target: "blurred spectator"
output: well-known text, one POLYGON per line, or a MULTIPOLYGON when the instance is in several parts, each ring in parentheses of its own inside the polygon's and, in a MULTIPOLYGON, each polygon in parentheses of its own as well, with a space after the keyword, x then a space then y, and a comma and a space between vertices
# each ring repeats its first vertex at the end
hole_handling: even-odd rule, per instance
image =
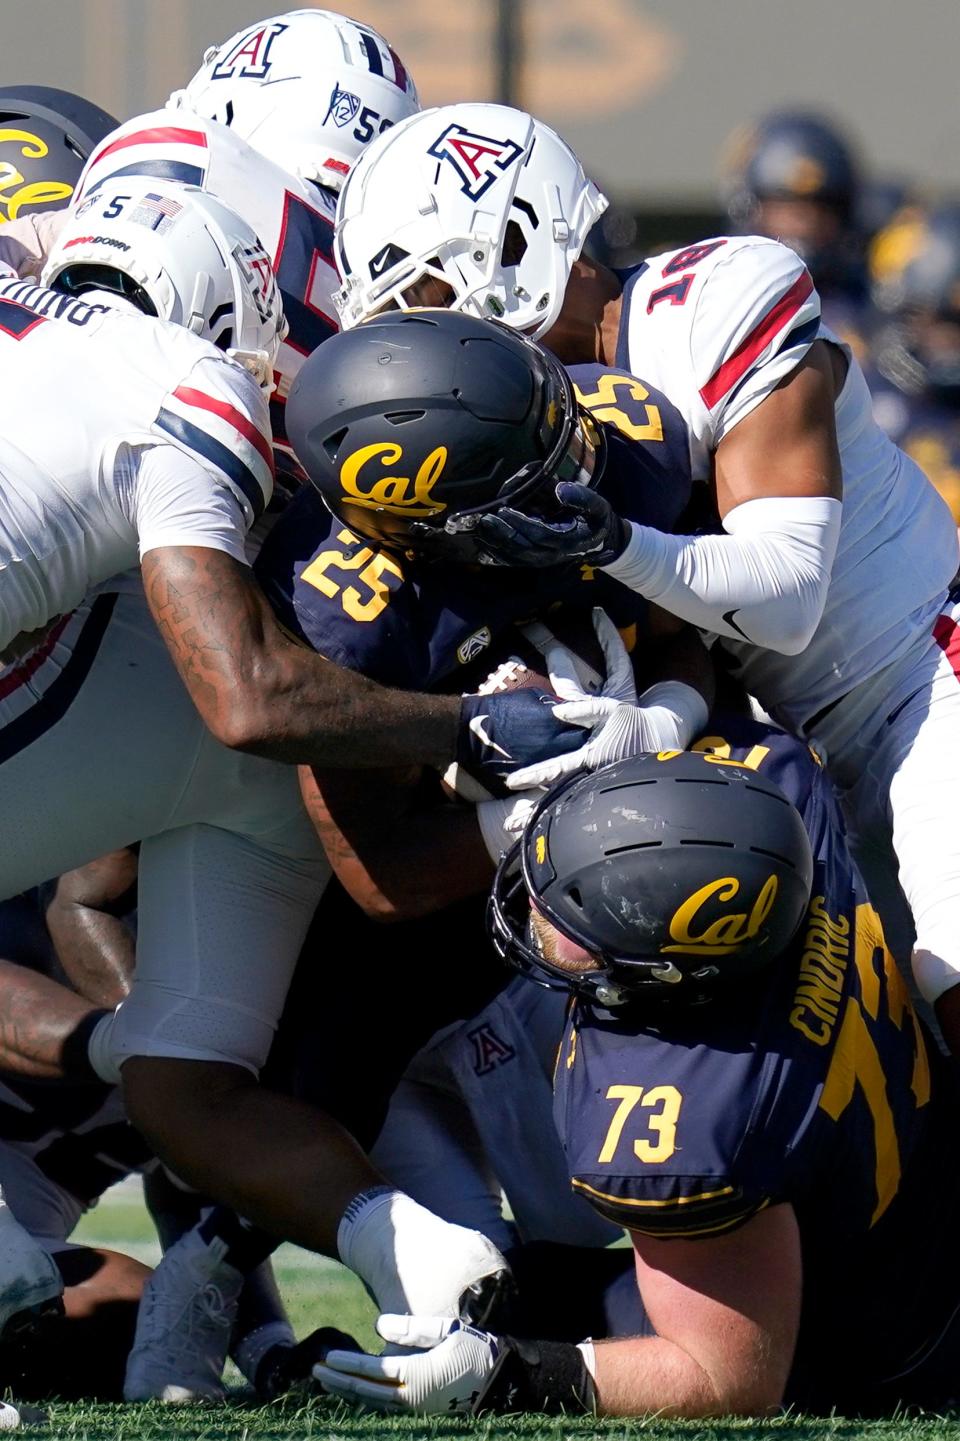
POLYGON ((870 250, 870 272, 877 317, 866 374, 873 394, 876 419, 893 439, 917 460, 949 504, 956 520, 960 523, 960 200, 930 206, 905 206, 875 239, 870 250))
POLYGON ((778 110, 735 133, 728 144, 723 185, 725 203, 733 232, 741 234, 759 234, 782 240, 804 259, 820 292, 825 322, 846 340, 854 342, 863 328, 869 298, 864 238, 857 221, 862 184, 859 164, 848 141, 830 121, 815 112, 778 110))

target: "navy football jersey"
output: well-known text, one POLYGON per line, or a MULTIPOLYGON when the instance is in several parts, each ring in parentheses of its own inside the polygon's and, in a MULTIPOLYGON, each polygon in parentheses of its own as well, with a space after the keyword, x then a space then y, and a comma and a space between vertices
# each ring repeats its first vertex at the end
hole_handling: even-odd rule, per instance
POLYGON ((790 1395, 806 1404, 837 1405, 895 1371, 915 1349, 932 1340, 957 1299, 956 1219, 960 1188, 952 1158, 960 1115, 952 1085, 912 1009, 907 991, 850 864, 832 791, 810 751, 781 732, 738 717, 694 746, 762 773, 781 786, 805 819, 816 864, 808 915, 788 955, 753 983, 707 1006, 661 1010, 646 1023, 578 1002, 572 1007, 558 1061, 555 1086, 556 1117, 573 1185, 605 1216, 636 1232, 662 1238, 715 1236, 739 1226, 768 1206, 790 1202, 798 1217, 803 1253, 803 1318, 790 1395))
MULTIPOLYGON (((505 571, 417 562, 357 536, 330 514, 316 493, 306 486, 275 525, 255 565, 258 580, 286 628, 329 659, 391 686, 420 690, 457 686, 457 675, 512 624, 545 614, 557 604, 604 607, 619 627, 642 626, 647 602, 585 563, 540 570, 505 571)), ((570 372, 582 401, 605 426, 607 458, 600 489, 627 519, 669 530, 676 527, 690 499, 691 485, 686 431, 674 406, 633 377, 602 366, 572 366, 570 372)))

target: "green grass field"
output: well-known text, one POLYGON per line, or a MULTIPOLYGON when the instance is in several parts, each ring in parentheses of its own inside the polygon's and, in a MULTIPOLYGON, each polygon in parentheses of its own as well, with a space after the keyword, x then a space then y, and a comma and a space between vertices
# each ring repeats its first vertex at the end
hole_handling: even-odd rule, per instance
MULTIPOLYGON (((849 1441, 937 1441, 960 1438, 960 1418, 928 1418, 872 1423, 786 1415, 764 1423, 732 1421, 675 1423, 653 1419, 624 1423, 576 1419, 512 1418, 400 1420, 356 1413, 333 1401, 289 1402, 266 1408, 244 1402, 238 1379, 237 1399, 218 1407, 50 1405, 45 1425, 24 1425, 17 1434, 23 1437, 67 1437, 82 1441, 227 1441, 376 1441, 379 1437, 453 1441, 469 1437, 481 1441, 534 1441, 587 1441, 587 1437, 615 1441, 619 1438, 682 1438, 686 1441, 742 1441, 770 1437, 772 1441, 808 1441, 827 1436, 849 1441)), ((287 1246, 274 1258, 278 1276, 298 1337, 323 1324, 335 1324, 352 1333, 364 1344, 374 1345, 373 1308, 356 1279, 341 1266, 287 1246)), ((160 1256, 150 1223, 134 1189, 126 1186, 107 1198, 83 1222, 74 1239, 123 1250, 151 1264, 160 1256)))

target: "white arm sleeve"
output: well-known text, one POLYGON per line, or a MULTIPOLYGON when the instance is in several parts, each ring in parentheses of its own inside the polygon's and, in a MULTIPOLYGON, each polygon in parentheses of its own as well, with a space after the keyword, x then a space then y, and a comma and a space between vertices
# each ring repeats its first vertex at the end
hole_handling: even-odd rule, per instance
POLYGON ((823 611, 840 530, 841 502, 827 497, 761 497, 732 508, 723 522, 727 535, 678 536, 630 523, 631 538, 622 555, 603 570, 621 583, 702 630, 788 655, 800 654, 811 641, 823 611))
POLYGON ((198 546, 223 551, 242 563, 246 563, 245 546, 247 519, 231 487, 189 454, 172 445, 156 445, 137 452, 130 503, 131 517, 137 532, 140 558, 153 549, 171 546, 198 546))

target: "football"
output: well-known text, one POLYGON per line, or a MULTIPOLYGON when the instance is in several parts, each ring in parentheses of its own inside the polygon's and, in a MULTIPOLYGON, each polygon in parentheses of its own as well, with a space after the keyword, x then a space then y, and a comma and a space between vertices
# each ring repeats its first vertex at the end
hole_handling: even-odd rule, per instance
MULTIPOLYGON (((569 653, 573 675, 583 691, 593 695, 601 689, 605 678, 604 655, 594 629, 591 610, 559 609, 544 619, 517 625, 499 637, 458 677, 462 694, 498 695, 524 689, 554 692, 554 682, 549 673, 545 651, 557 640, 569 653)), ((506 786, 492 787, 488 776, 480 777, 471 773, 468 767, 453 762, 442 775, 443 789, 452 798, 470 804, 509 794, 506 786)))

